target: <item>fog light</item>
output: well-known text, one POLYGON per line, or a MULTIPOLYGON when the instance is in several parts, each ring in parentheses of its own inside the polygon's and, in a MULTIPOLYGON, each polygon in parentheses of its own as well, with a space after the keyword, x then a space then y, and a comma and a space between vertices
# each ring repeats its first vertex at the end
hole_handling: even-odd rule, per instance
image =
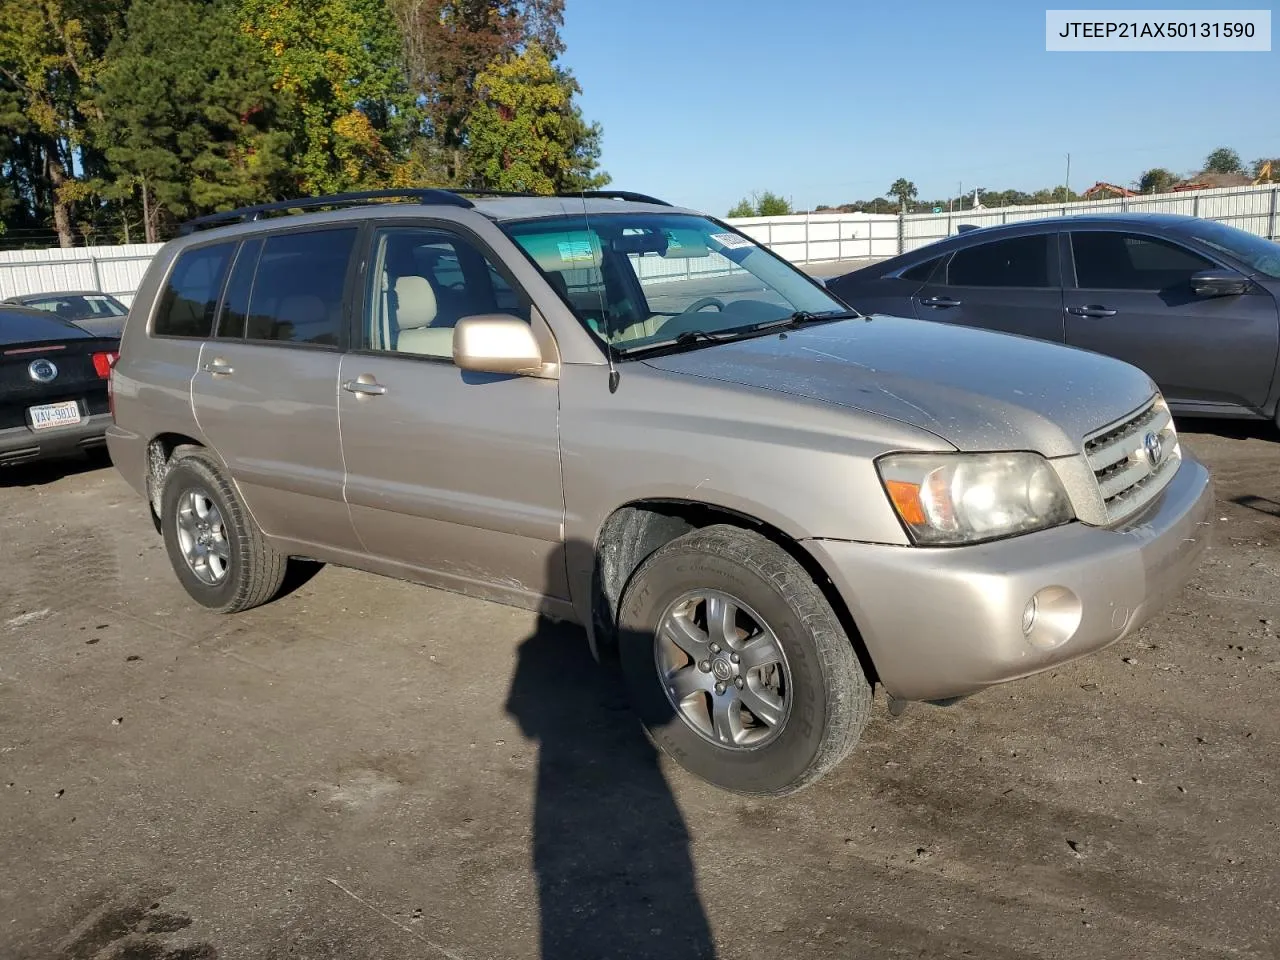
POLYGON ((1050 649, 1064 644, 1074 636, 1081 623, 1083 611, 1079 597, 1069 589, 1061 586, 1050 586, 1039 590, 1025 605, 1022 616, 1022 628, 1024 636, 1028 643, 1041 649, 1050 649))
POLYGON ((1025 636, 1030 636, 1035 625, 1038 612, 1038 599, 1034 596, 1026 603, 1022 616, 1022 630, 1025 636))

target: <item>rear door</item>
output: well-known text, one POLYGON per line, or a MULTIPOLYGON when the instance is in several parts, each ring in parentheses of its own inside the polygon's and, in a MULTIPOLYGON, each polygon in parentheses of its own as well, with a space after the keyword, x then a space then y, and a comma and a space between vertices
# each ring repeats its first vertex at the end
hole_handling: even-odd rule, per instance
POLYGON ((1188 412, 1225 412, 1235 408, 1260 409, 1266 402, 1276 364, 1278 344, 1278 321, 1275 299, 1260 288, 1246 295, 1205 299, 1194 295, 1189 278, 1196 272, 1221 266, 1200 253, 1170 239, 1131 231, 1091 229, 1070 231, 1067 263, 1068 283, 1064 298, 1067 344, 1124 359, 1149 373, 1170 401, 1188 412))
POLYGON ((204 343, 192 386, 193 407, 200 429, 227 465, 256 520, 268 535, 349 551, 360 548, 343 497, 344 473, 338 428, 337 386, 348 307, 346 281, 351 271, 359 227, 293 230, 245 240, 238 250, 223 297, 214 338, 204 343))
POLYGON ((919 318, 1012 333, 1060 343, 1063 339, 1062 305, 1056 233, 1042 231, 1019 236, 994 239, 958 249, 913 297, 914 314, 919 318))
POLYGON ((368 263, 364 312, 349 354, 343 358, 339 399, 343 451, 347 468, 346 495, 357 532, 370 554, 434 576, 425 578, 460 589, 480 587, 511 598, 567 597, 562 537, 564 510, 558 443, 558 382, 552 379, 464 372, 452 364, 452 329, 463 316, 500 312, 531 322, 531 303, 499 261, 477 240, 452 225, 389 226, 375 231, 368 263))

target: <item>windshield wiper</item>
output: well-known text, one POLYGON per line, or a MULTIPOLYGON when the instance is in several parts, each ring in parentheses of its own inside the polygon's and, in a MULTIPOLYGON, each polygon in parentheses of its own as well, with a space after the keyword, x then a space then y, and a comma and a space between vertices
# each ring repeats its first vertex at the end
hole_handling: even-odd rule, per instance
POLYGON ((759 337, 780 330, 794 329, 807 324, 862 317, 857 311, 835 311, 816 313, 800 310, 778 319, 739 328, 732 328, 714 333, 698 330, 683 331, 672 339, 636 348, 620 350, 621 355, 632 359, 674 349, 689 348, 701 343, 710 344, 726 343, 759 337))

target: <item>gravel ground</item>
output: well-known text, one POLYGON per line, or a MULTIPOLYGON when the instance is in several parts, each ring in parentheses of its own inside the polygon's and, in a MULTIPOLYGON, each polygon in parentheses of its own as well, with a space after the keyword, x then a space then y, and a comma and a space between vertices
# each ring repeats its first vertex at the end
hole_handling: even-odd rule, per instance
POLYGON ((589 660, 581 632, 523 612, 329 567, 274 604, 233 618, 216 617, 191 605, 176 583, 141 501, 102 463, 0 474, 0 956, 8 960, 207 960, 217 958, 483 958, 698 957, 1275 958, 1280 952, 1276 678, 1280 675, 1280 435, 1265 427, 1183 423, 1186 445, 1215 469, 1220 499, 1213 544, 1199 576, 1165 616, 1104 653, 944 708, 918 707, 891 721, 881 703, 856 755, 819 785, 787 801, 745 801, 703 785, 654 755, 631 719, 613 679, 589 660))

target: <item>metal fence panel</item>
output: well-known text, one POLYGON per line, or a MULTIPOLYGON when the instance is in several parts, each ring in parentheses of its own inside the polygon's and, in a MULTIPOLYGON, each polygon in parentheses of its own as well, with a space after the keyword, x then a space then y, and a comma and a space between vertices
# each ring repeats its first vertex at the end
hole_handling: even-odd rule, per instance
MULTIPOLYGON (((789 261, 799 264, 889 257, 954 235, 961 225, 989 226, 1038 218, 1112 212, 1148 212, 1192 215, 1224 222, 1263 237, 1280 240, 1280 185, 1263 185, 1101 200, 911 215, 830 213, 728 219, 733 225, 789 261)), ((160 243, 87 248, 0 251, 0 299, 20 294, 83 289, 108 292, 129 303, 160 243)), ((679 260, 645 257, 639 262, 643 279, 712 276, 727 271, 713 261, 679 260)))

